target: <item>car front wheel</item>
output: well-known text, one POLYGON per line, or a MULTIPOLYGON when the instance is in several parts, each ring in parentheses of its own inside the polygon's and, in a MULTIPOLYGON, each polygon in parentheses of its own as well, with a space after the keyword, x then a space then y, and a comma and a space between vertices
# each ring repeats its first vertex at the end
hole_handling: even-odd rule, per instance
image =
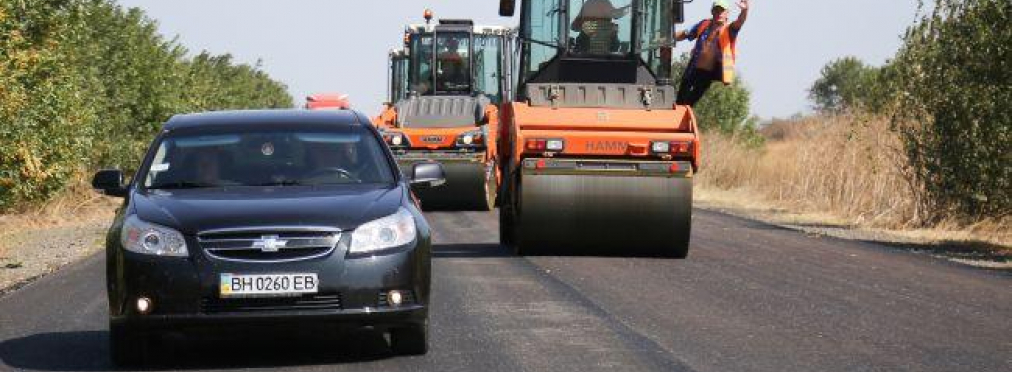
POLYGON ((391 348, 394 353, 400 355, 422 355, 427 353, 428 349, 428 320, 423 323, 410 326, 392 329, 390 333, 391 348))
POLYGON ((118 367, 126 367, 137 366, 144 363, 148 352, 147 341, 144 333, 135 330, 123 325, 110 324, 109 340, 110 356, 113 364, 118 367))

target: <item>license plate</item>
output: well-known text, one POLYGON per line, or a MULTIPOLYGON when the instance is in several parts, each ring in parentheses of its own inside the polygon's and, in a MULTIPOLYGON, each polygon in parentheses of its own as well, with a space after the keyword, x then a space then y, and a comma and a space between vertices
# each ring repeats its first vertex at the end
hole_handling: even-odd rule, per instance
POLYGON ((319 284, 317 274, 264 274, 248 275, 225 273, 220 275, 220 297, 281 297, 296 296, 307 293, 317 293, 319 284))

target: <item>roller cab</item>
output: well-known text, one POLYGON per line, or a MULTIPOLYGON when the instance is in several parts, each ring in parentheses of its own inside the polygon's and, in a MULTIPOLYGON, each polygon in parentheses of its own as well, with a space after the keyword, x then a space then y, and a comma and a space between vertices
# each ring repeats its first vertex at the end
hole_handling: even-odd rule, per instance
MULTIPOLYGON (((501 189, 500 238, 524 255, 556 251, 646 255, 685 258, 688 252, 691 225, 692 177, 699 169, 699 136, 692 108, 675 105, 675 91, 670 74, 673 24, 681 19, 681 1, 668 0, 590 0, 584 1, 530 0, 521 2, 519 68, 515 100, 502 104, 500 143, 503 184, 501 189)), ((514 1, 501 1, 501 14, 512 14, 514 1)))
POLYGON ((425 209, 490 210, 494 208, 499 183, 498 148, 496 137, 499 132, 499 105, 507 94, 504 88, 507 74, 503 57, 510 31, 504 27, 476 26, 469 20, 444 20, 434 23, 407 26, 404 50, 390 53, 390 101, 375 121, 403 170, 418 162, 440 162, 446 171, 446 184, 438 188, 415 187, 414 191, 425 209))

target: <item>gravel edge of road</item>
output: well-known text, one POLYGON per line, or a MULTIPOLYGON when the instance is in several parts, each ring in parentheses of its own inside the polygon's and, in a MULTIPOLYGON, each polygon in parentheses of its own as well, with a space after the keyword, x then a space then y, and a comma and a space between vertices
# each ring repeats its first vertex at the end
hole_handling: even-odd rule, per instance
POLYGON ((45 227, 25 229, 8 235, 4 238, 5 256, 0 258, 0 299, 19 290, 44 277, 91 256, 102 249, 102 242, 106 228, 106 222, 90 221, 83 223, 74 223, 45 227))
POLYGON ((996 247, 992 244, 972 241, 940 240, 933 238, 913 238, 905 235, 898 231, 854 227, 832 223, 823 223, 817 218, 802 217, 798 221, 799 214, 774 208, 760 208, 744 205, 734 200, 726 200, 709 193, 704 200, 694 199, 694 207, 756 221, 802 233, 811 236, 825 236, 844 240, 868 242, 894 249, 920 254, 926 254, 936 258, 980 269, 1008 272, 1012 273, 1012 251, 1007 247, 996 247))

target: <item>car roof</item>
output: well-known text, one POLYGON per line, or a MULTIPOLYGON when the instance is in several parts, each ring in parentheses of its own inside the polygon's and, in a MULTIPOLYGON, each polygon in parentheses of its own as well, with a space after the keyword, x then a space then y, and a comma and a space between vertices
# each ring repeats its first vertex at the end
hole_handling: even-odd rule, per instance
POLYGON ((174 115, 164 124, 163 129, 168 130, 215 126, 254 126, 300 124, 352 126, 363 125, 366 120, 363 115, 353 110, 314 110, 292 109, 273 109, 271 110, 249 110, 215 111, 174 115))

